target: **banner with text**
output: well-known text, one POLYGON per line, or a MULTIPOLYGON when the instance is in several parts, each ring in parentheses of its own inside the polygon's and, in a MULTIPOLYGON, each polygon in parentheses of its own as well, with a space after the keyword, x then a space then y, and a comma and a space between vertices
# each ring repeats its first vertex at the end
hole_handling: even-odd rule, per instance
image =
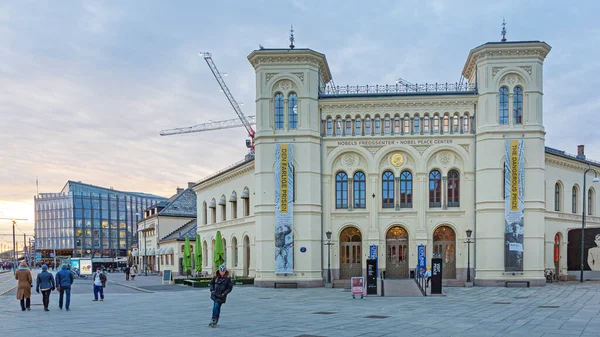
POLYGON ((284 274, 293 273, 293 193, 294 187, 293 164, 293 144, 276 144, 275 153, 275 252, 275 274, 284 274))
POLYGON ((523 140, 506 140, 505 145, 506 154, 504 183, 505 193, 505 252, 504 256, 505 262, 505 271, 523 271, 523 251, 524 229, 524 147, 523 140))

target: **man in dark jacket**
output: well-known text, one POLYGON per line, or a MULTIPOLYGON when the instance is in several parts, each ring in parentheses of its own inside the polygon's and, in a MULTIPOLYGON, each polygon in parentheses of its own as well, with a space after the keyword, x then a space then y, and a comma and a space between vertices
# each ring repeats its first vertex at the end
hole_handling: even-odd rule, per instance
POLYGON ((37 276, 36 285, 36 291, 39 295, 41 289, 43 297, 43 301, 44 311, 49 311, 48 307, 50 294, 55 288, 55 284, 53 275, 48 271, 48 267, 45 263, 42 267, 42 272, 37 276))
POLYGON ((70 298, 71 286, 74 281, 73 273, 68 270, 68 265, 63 265, 60 271, 56 275, 56 284, 58 288, 59 292, 59 309, 62 310, 63 304, 63 296, 66 292, 66 298, 65 307, 67 311, 69 311, 70 305, 70 298))
POLYGON ((126 281, 129 281, 130 275, 130 267, 128 266, 127 265, 124 269, 124 270, 126 277, 126 281))
POLYGON ((209 327, 216 327, 219 319, 221 305, 225 303, 228 294, 232 291, 233 287, 233 283, 230 277, 227 269, 225 264, 222 264, 217 271, 215 276, 211 279, 210 286, 211 298, 214 302, 211 322, 209 323, 209 327))

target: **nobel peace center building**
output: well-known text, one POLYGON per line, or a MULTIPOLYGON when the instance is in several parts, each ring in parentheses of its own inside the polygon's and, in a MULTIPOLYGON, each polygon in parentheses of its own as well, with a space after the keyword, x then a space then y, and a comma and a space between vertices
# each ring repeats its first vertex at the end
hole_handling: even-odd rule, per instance
POLYGON ((223 241, 226 263, 234 275, 254 277, 256 286, 272 287, 278 283, 289 283, 302 287, 323 287, 330 269, 334 283, 366 274, 366 261, 375 245, 379 274, 389 278, 408 278, 416 274, 418 245, 424 245, 428 267, 433 257, 443 259, 442 273, 445 285, 464 285, 469 262, 475 285, 484 286, 504 285, 507 280, 531 281, 531 285, 545 285, 544 270, 551 269, 565 279, 579 274, 583 243, 585 278, 596 278, 600 265, 600 220, 594 169, 600 173, 600 164, 587 158, 581 145, 575 155, 545 146, 543 95, 544 62, 551 49, 547 43, 536 41, 486 43, 469 51, 462 71, 463 81, 451 84, 412 84, 401 81, 390 85, 334 86, 326 56, 310 49, 259 49, 247 56, 256 73, 256 127, 254 155, 204 179, 193 187, 197 195, 198 224, 205 270, 214 270, 213 251, 217 237, 223 241), (472 230, 469 258, 466 230, 472 230), (586 222, 585 238, 581 239, 582 215, 586 222))

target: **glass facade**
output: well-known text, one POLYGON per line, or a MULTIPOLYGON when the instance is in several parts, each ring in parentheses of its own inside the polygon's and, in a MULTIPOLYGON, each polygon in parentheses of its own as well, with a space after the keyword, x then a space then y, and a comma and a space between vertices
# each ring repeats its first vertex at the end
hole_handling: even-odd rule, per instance
POLYGON ((140 193, 123 192, 85 184, 69 182, 61 193, 43 193, 35 197, 35 233, 37 248, 44 256, 49 256, 55 249, 57 255, 77 257, 113 258, 126 256, 133 244, 137 243, 136 226, 137 221, 143 218, 143 211, 166 198, 140 193))

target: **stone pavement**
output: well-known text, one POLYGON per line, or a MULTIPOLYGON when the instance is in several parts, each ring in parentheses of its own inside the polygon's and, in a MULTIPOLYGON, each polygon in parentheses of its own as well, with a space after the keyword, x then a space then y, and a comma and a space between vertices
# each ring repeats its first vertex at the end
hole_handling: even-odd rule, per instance
MULTIPOLYGON (((368 297, 353 300, 350 292, 335 288, 291 289, 268 289, 245 286, 236 286, 223 307, 219 326, 215 329, 207 328, 212 306, 208 290, 181 286, 168 286, 181 291, 156 291, 152 293, 142 292, 113 283, 107 287, 107 299, 103 302, 91 302, 90 284, 78 281, 82 288, 74 292, 71 312, 56 310, 57 297, 53 293, 51 312, 43 312, 41 306, 34 306, 31 312, 21 312, 13 294, 0 297, 0 329, 2 336, 14 336, 18 334, 40 334, 46 337, 82 334, 89 336, 163 336, 168 335, 291 336, 480 336, 600 336, 600 284, 589 282, 583 284, 563 282, 537 288, 444 288, 445 297, 368 297)), ((149 277, 144 280, 140 279, 140 287, 158 286, 160 281, 149 277)))

